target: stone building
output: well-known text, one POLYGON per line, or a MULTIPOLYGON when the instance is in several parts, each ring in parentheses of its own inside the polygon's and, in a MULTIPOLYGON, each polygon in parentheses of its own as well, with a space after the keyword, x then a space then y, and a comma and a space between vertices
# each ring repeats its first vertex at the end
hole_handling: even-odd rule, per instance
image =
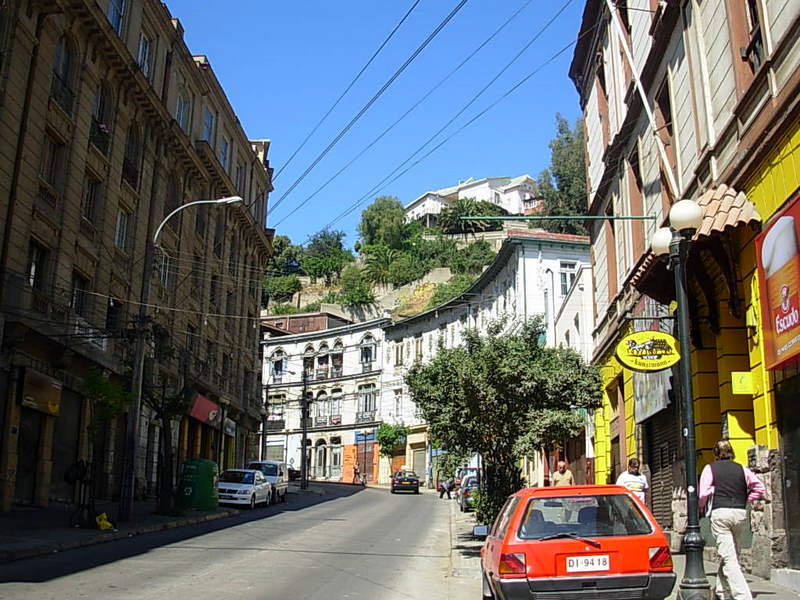
MULTIPOLYGON (((45 505, 50 500, 72 500, 74 491, 64 476, 76 460, 90 460, 95 495, 118 495, 127 425, 125 412, 87 427, 101 412, 88 398, 85 377, 95 370, 122 388, 130 384, 135 332, 146 332, 145 386, 147 399, 180 394, 188 396, 190 411, 173 429, 177 460, 198 455, 233 464, 257 453, 256 434, 260 419, 258 340, 259 276, 271 252, 271 237, 265 226, 267 197, 272 188, 267 141, 249 142, 206 57, 192 55, 183 40, 183 29, 162 2, 113 0, 11 0, 0 4, 0 187, 2 347, 0 355, 0 509, 8 509, 13 502, 45 505), (155 249, 151 242, 156 228, 171 211, 187 202, 241 195, 243 204, 188 206, 166 222, 155 249)), ((147 401, 141 413, 136 468, 136 494, 150 494, 156 481, 160 426, 147 401)))
POLYGON ((758 575, 780 577, 782 567, 800 568, 800 472, 796 456, 800 421, 796 418, 797 348, 774 361, 768 357, 776 339, 764 303, 765 269, 757 259, 765 231, 796 209, 800 167, 800 4, 795 0, 693 0, 658 2, 651 0, 588 0, 570 70, 584 113, 590 214, 597 216, 646 215, 650 220, 597 220, 591 232, 596 303, 593 359, 602 369, 605 390, 604 407, 596 413, 595 472, 598 484, 613 479, 630 456, 640 456, 651 479, 651 506, 658 520, 675 533, 685 526, 685 459, 679 430, 680 406, 674 397, 671 373, 635 374, 619 365, 613 350, 619 338, 636 328, 671 330, 669 304, 675 297, 672 272, 649 250, 652 233, 666 222, 671 205, 681 199, 695 199, 704 210, 704 222, 692 241, 688 262, 692 348, 683 354, 692 367, 699 469, 712 460, 712 445, 720 438, 730 439, 740 462, 748 462, 764 476, 771 500, 753 517, 752 568, 758 575))

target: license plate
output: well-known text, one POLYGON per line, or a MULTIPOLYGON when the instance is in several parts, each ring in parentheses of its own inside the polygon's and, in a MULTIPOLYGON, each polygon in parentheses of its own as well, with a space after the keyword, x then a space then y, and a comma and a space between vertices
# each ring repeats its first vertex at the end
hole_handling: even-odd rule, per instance
POLYGON ((410 482, 406 481, 404 481, 400 483, 402 483, 402 485, 410 485, 410 482))
POLYGON ((566 572, 572 572, 608 571, 610 567, 609 555, 591 555, 587 556, 571 556, 566 558, 566 572))

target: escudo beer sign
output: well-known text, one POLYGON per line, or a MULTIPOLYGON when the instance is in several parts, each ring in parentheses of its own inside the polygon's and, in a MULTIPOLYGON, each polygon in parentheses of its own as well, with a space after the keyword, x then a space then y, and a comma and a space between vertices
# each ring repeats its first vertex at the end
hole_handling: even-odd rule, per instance
POLYGON ((623 366, 635 371, 660 371, 670 367, 680 360, 680 355, 677 344, 677 340, 669 334, 659 331, 641 331, 629 335, 623 338, 617 346, 616 351, 617 358, 623 366))
POLYGON ((756 249, 766 367, 771 370, 800 353, 800 253, 798 239, 800 235, 800 196, 796 196, 771 222, 756 239, 756 249))

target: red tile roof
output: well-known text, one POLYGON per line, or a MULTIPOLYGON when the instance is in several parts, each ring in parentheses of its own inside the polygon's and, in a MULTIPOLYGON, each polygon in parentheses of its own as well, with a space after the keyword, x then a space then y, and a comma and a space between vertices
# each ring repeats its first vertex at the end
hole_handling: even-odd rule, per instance
POLYGON ((522 237, 535 239, 539 239, 543 241, 556 241, 576 243, 583 243, 588 244, 591 239, 587 236, 568 234, 554 233, 539 229, 510 229, 506 231, 508 237, 522 237))

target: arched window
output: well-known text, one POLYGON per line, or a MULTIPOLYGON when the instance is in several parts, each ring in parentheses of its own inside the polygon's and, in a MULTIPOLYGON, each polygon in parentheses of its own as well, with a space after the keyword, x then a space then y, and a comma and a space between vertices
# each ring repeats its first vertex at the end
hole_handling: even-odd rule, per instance
POLYGON ((139 168, 141 148, 140 134, 135 124, 130 127, 126 140, 122 172, 123 177, 132 187, 137 188, 139 179, 139 168))
POLYGON ((125 0, 108 0, 106 15, 111 25, 118 34, 121 35, 123 28, 123 24, 125 8, 125 0))
POLYGON ((320 346, 317 354, 317 358, 316 379, 326 379, 329 375, 329 349, 327 343, 323 342, 320 346))
POLYGON ((62 35, 59 39, 56 45, 53 64, 53 75, 51 87, 51 96, 66 113, 71 115, 74 101, 74 93, 71 87, 71 82, 74 65, 74 55, 70 44, 66 36, 62 35))
POLYGON ((102 84, 96 89, 92 107, 92 117, 90 133, 90 142, 105 155, 108 151, 109 145, 111 114, 111 106, 110 95, 102 84))
POLYGON ((181 86, 178 92, 176 103, 176 109, 175 118, 178 124, 184 132, 188 133, 189 131, 191 111, 191 101, 190 96, 185 87, 181 86))
POLYGON ((287 360, 284 353, 281 349, 277 349, 272 355, 270 359, 272 369, 273 383, 281 383, 284 374, 286 370, 286 364, 287 360))
POLYGON ((305 347, 303 359, 303 367, 304 377, 309 379, 313 378, 314 374, 315 362, 315 352, 313 346, 310 344, 305 347))
POLYGON ((361 353, 360 353, 363 372, 372 370, 373 361, 375 360, 376 356, 375 340, 372 335, 368 334, 362 339, 360 346, 361 353))
POLYGON ((322 424, 327 424, 327 420, 326 418, 329 414, 329 409, 330 409, 328 397, 326 391, 320 391, 317 396, 315 403, 315 415, 319 418, 325 418, 326 423, 319 423, 322 424))
POLYGON ((330 404, 331 425, 336 425, 341 424, 342 398, 342 390, 338 388, 332 390, 330 404))
POLYGON ((343 356, 344 348, 341 340, 337 340, 334 345, 331 355, 331 377, 341 377, 343 374, 343 356))

